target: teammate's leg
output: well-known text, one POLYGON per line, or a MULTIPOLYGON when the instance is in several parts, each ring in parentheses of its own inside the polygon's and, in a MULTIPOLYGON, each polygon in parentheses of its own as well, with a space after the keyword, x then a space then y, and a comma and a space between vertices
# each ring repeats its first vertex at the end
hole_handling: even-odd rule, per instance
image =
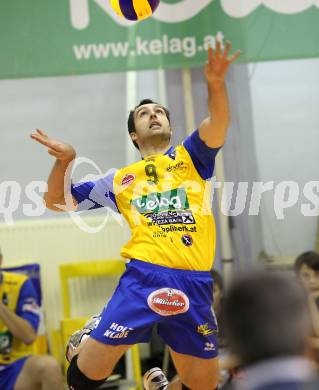
POLYGON ((23 366, 15 384, 14 390, 40 390, 44 389, 49 390, 64 390, 63 378, 62 374, 61 369, 57 361, 53 357, 46 355, 42 355, 40 356, 32 356, 28 358, 23 366))

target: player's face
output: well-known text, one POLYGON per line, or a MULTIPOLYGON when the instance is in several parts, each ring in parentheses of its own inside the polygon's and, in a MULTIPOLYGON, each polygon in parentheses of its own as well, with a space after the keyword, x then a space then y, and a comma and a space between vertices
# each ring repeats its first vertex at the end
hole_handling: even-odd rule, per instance
POLYGON ((305 288, 310 292, 319 292, 319 271, 314 270, 306 265, 304 264, 303 264, 300 269, 299 274, 300 279, 305 288))
POLYGON ((136 132, 131 135, 132 139, 139 144, 145 144, 159 141, 161 142, 165 141, 169 142, 171 135, 171 130, 170 125, 168 119, 164 110, 160 105, 154 104, 146 104, 137 108, 134 114, 135 128, 136 132))

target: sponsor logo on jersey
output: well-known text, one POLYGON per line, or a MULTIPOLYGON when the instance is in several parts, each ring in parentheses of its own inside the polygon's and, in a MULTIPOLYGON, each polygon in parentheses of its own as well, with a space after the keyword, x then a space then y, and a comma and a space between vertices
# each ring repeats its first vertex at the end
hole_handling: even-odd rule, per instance
POLYGON ((189 224, 195 224, 195 219, 191 211, 187 211, 181 210, 183 211, 176 210, 178 211, 170 211, 159 213, 153 213, 145 214, 145 215, 148 219, 152 221, 150 224, 161 225, 184 224, 188 225, 189 224))
POLYGON ((154 232, 153 233, 153 238, 166 238, 167 236, 167 234, 163 231, 156 231, 154 232))
POLYGON ((123 186, 127 186, 129 185, 135 180, 136 176, 133 174, 126 174, 123 178, 121 183, 123 186))
POLYGON ((179 162, 174 165, 169 164, 169 165, 166 169, 167 172, 171 172, 179 170, 183 170, 187 169, 187 166, 183 163, 185 162, 181 161, 179 162))
POLYGON ((108 338, 114 339, 123 338, 127 338, 131 330, 132 332, 133 328, 127 327, 114 322, 110 325, 109 329, 103 334, 108 338))
POLYGON ((181 238, 182 242, 184 245, 190 247, 188 246, 192 246, 193 242, 193 240, 191 236, 186 234, 187 235, 183 235, 181 238))
POLYGON ((2 296, 2 303, 7 306, 8 306, 9 302, 8 295, 5 291, 2 296))
POLYGON ((4 331, 6 332, 0 332, 0 354, 4 354, 2 355, 9 354, 11 351, 12 347, 12 343, 13 339, 12 334, 8 331, 4 331))
POLYGON ((22 307, 22 311, 25 312, 30 312, 34 314, 39 315, 40 313, 40 308, 38 304, 35 299, 31 298, 27 298, 29 299, 26 299, 22 307))
POLYGON ((215 347, 213 343, 209 342, 206 342, 205 344, 204 351, 215 351, 215 347))
POLYGON ((189 227, 185 226, 179 226, 171 225, 169 226, 165 226, 167 227, 160 226, 163 231, 167 233, 172 232, 189 232, 196 233, 197 231, 197 230, 196 226, 189 227))
POLYGON ((184 188, 180 188, 167 191, 162 193, 158 192, 149 194, 136 199, 131 200, 131 204, 137 209, 139 213, 144 214, 152 212, 157 213, 165 211, 182 210, 189 209, 189 203, 186 192, 184 188))
POLYGON ((176 156, 176 151, 174 150, 173 152, 168 155, 171 159, 175 160, 176 156))
POLYGON ((218 331, 214 329, 210 329, 208 323, 200 325, 198 325, 197 330, 198 333, 204 335, 202 336, 207 336, 213 334, 217 334, 218 332, 218 331))
POLYGON ((153 157, 148 157, 144 160, 147 164, 147 162, 154 162, 157 160, 153 157))
POLYGON ((189 308, 189 300, 186 294, 179 290, 168 288, 162 288, 151 293, 148 297, 147 301, 149 306, 153 311, 162 316, 170 316, 179 314, 187 312, 189 308))

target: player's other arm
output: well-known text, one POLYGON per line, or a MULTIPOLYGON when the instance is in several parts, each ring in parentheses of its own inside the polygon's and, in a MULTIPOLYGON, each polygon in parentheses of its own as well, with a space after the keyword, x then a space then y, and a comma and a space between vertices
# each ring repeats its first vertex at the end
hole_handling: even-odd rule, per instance
POLYGON ((83 211, 103 207, 110 207, 113 211, 118 212, 113 186, 113 182, 115 171, 109 171, 107 175, 94 181, 72 184, 70 175, 71 167, 76 156, 75 150, 72 146, 53 139, 51 138, 40 129, 35 133, 31 134, 31 138, 48 148, 48 153, 56 158, 55 163, 48 179, 48 189, 44 196, 47 208, 56 211, 83 211))
POLYGON ((20 317, 13 312, 8 309, 1 301, 0 303, 0 318, 6 325, 14 337, 22 341, 27 345, 31 344, 35 341, 36 335, 35 331, 29 323, 29 322, 20 317))
POLYGON ((226 74, 231 63, 235 61, 240 56, 240 51, 237 51, 234 55, 229 56, 231 45, 228 41, 225 48, 222 51, 220 42, 217 42, 215 51, 211 47, 208 51, 208 61, 205 67, 205 76, 207 81, 208 91, 208 107, 209 115, 201 124, 199 128, 199 136, 209 148, 219 148, 224 144, 228 127, 230 123, 230 115, 228 99, 225 81, 226 74))
POLYGON ((77 203, 72 196, 71 191, 70 169, 68 169, 72 163, 76 155, 74 148, 70 145, 61 142, 51 138, 39 128, 36 132, 31 134, 31 138, 41 144, 47 147, 49 154, 56 158, 56 160, 48 179, 47 183, 48 185, 48 189, 44 196, 44 198, 47 208, 56 211, 65 211, 66 209, 75 208, 77 203))
POLYGON ((4 303, 0 301, 0 319, 7 327, 13 336, 28 345, 32 344, 36 339, 38 324, 39 326, 39 308, 36 301, 37 299, 31 280, 27 280, 24 284, 21 289, 18 303, 16 313, 10 310, 4 303))

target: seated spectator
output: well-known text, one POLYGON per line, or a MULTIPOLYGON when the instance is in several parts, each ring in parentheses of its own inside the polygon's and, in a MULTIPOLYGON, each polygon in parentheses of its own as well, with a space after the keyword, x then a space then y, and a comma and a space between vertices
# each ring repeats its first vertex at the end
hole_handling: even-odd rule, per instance
POLYGON ((231 287, 225 301, 225 325, 229 346, 241 362, 245 369, 245 378, 235 382, 226 389, 245 390, 299 390, 303 389, 312 390, 319 389, 319 383, 313 363, 305 357, 307 346, 307 340, 311 330, 311 322, 304 292, 300 285, 293 278, 279 274, 260 272, 244 276, 235 281, 231 287))
POLYGON ((310 251, 302 254, 296 259, 294 267, 296 273, 299 279, 306 290, 308 295, 308 301, 312 320, 314 335, 319 338, 319 254, 315 252, 310 251))
MULTIPOLYGON (((32 344, 36 338, 36 334, 39 322, 39 308, 37 302, 37 296, 32 283, 26 276, 11 272, 1 271, 0 267, 0 390, 63 390, 64 386, 61 370, 57 362, 53 357, 45 355, 37 356, 31 356, 32 344)), ((1 268, 3 258, 2 254, 0 249, 0 266, 1 268)))

